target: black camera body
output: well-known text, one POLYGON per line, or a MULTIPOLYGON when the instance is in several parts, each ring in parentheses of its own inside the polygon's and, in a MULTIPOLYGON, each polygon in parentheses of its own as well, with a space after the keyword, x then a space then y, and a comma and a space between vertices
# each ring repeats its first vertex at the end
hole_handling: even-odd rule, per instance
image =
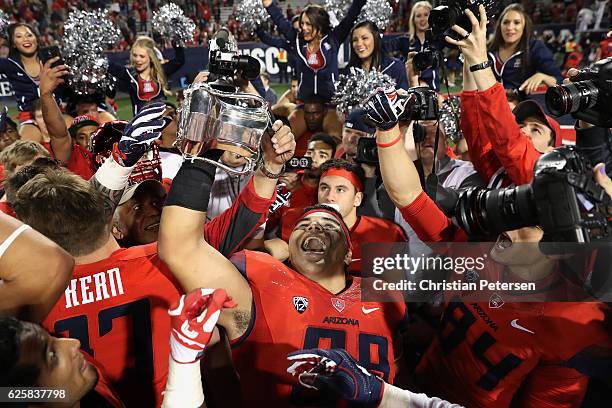
POLYGON ((208 80, 215 89, 227 92, 234 92, 238 87, 235 82, 236 77, 249 81, 255 79, 259 76, 261 67, 259 61, 253 57, 239 54, 236 42, 231 34, 225 27, 216 32, 210 43, 209 58, 208 69, 210 73, 208 80))
POLYGON ((423 71, 431 68, 435 69, 439 67, 443 59, 441 53, 437 50, 433 48, 429 47, 418 53, 413 57, 413 65, 416 71, 423 71))
MULTIPOLYGON (((415 87, 408 89, 407 94, 398 94, 398 98, 409 99, 406 103, 406 108, 399 118, 399 122, 404 122, 412 120, 437 120, 439 117, 439 110, 437 94, 426 85, 421 87, 415 87)), ((359 163, 378 165, 379 162, 376 142, 375 138, 362 137, 358 141, 355 161, 359 163)), ((415 123, 415 129, 421 130, 420 134, 424 132, 415 123)), ((424 134, 418 137, 424 138, 424 134)))
MULTIPOLYGON (((587 243, 603 239, 610 236, 612 232, 608 219, 609 213, 607 208, 611 202, 610 198, 600 186, 596 184, 592 178, 592 164, 571 146, 565 146, 540 156, 534 168, 534 177, 531 184, 492 190, 477 187, 461 192, 454 213, 458 223, 471 237, 486 238, 493 238, 502 232, 535 225, 541 226, 544 232, 542 243, 587 243)), ((546 253, 555 253, 555 245, 541 246, 546 253)))
POLYGON ((456 24, 463 28, 470 34, 472 27, 471 22, 465 14, 464 9, 470 9, 478 19, 480 15, 478 8, 480 4, 484 5, 490 22, 497 11, 498 5, 496 0, 446 0, 443 4, 431 10, 428 21, 433 33, 435 37, 442 37, 446 35, 458 40, 459 36, 451 27, 456 24))
POLYGON ((376 141, 376 138, 368 137, 362 137, 358 140, 355 161, 358 163, 362 163, 372 165, 378 165, 379 163, 378 153, 376 141))
POLYGON ((587 122, 594 125, 607 128, 612 127, 612 85, 612 57, 598 61, 589 67, 582 70, 572 78, 570 83, 551 87, 547 90, 545 98, 547 108, 554 116, 560 116, 571 113, 574 118, 587 122))
POLYGON ((409 101, 405 111, 400 118, 400 121, 413 120, 437 120, 439 117, 439 113, 438 98, 436 92, 425 86, 409 88, 408 91, 408 95, 409 101))

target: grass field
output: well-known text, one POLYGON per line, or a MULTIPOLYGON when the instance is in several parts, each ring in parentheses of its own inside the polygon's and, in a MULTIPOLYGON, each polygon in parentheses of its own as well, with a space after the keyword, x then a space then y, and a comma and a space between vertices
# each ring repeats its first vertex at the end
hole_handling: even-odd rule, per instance
MULTIPOLYGON (((131 103, 128 95, 120 93, 116 100, 119 107, 117 114, 119 119, 126 120, 131 119, 132 115, 131 103)), ((271 84, 272 87, 276 92, 279 97, 288 89, 288 84, 271 84)), ((17 116, 17 110, 13 101, 9 107, 9 115, 14 118, 17 116)), ((176 103, 176 96, 174 95, 168 98, 171 102, 176 103)))
MULTIPOLYGON (((126 120, 131 119, 132 115, 131 105, 129 97, 127 94, 119 94, 119 96, 115 99, 119 107, 118 114, 119 119, 126 120)), ((276 92, 279 98, 288 88, 288 84, 280 84, 274 83, 270 85, 276 92)), ((12 118, 17 116, 17 110, 13 102, 12 106, 9 106, 9 114, 12 118)), ((451 88, 451 93, 456 92, 461 90, 461 86, 456 86, 453 88, 451 88)), ((168 98, 171 102, 176 103, 176 96, 172 96, 168 98)), ((444 87, 441 92, 446 92, 444 87)))

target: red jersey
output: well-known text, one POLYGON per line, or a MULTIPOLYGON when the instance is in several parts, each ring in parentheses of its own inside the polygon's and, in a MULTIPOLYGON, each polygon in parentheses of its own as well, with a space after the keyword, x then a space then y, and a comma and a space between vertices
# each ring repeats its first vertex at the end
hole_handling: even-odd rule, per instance
MULTIPOLYGON (((95 172, 95 169, 93 157, 91 153, 76 143, 73 146, 69 161, 64 164, 68 170, 82 177, 86 180, 89 180, 95 172)), ((43 145, 49 152, 52 158, 56 158, 52 148, 50 142, 44 142, 43 145)))
POLYGON ((503 303, 500 308, 481 302, 467 303, 455 302, 449 303, 445 311, 437 337, 429 348, 416 370, 416 377, 425 392, 470 407, 507 407, 511 404, 522 407, 579 407, 586 391, 589 370, 610 370, 605 364, 612 356, 612 329, 610 309, 604 304, 595 302, 503 303), (445 380, 442 386, 440 379, 445 380))
POLYGON ((353 248, 352 253, 352 259, 348 269, 350 273, 360 275, 361 271, 361 259, 362 257, 361 244, 366 243, 401 242, 406 242, 407 239, 402 229, 395 223, 382 218, 366 216, 359 216, 357 221, 353 226, 350 231, 351 240, 353 248))
POLYGON ((148 80, 142 79, 139 75, 137 79, 138 83, 138 98, 141 100, 148 101, 152 99, 158 95, 160 90, 157 82, 153 80, 148 80))
POLYGON ((604 59, 612 56, 612 39, 607 38, 605 39, 599 43, 601 51, 601 59, 604 59))
POLYGON ((320 48, 317 52, 311 53, 308 47, 307 46, 306 53, 307 62, 310 68, 314 71, 316 71, 322 68, 325 64, 325 58, 320 48))
MULTIPOLYGON (((81 352, 86 360, 94 367, 98 375, 98 380, 94 388, 94 392, 98 395, 97 396, 105 401, 107 405, 113 408, 125 408, 125 406, 116 393, 112 386, 109 382, 103 369, 98 362, 85 352, 81 350, 81 352)), ((88 393, 81 401, 81 406, 87 406, 96 405, 87 400, 90 398, 88 393)))
POLYGON ((116 250, 109 258, 90 264, 75 266, 73 276, 62 298, 58 301, 44 321, 43 326, 51 332, 61 333, 80 340, 82 349, 96 359, 106 371, 109 380, 128 407, 139 406, 145 407, 160 406, 168 372, 170 320, 166 310, 181 296, 169 270, 157 255, 157 248, 155 244, 116 250))
POLYGON ((0 211, 5 214, 9 215, 14 218, 17 218, 15 213, 13 209, 11 204, 7 201, 0 201, 0 211))
POLYGON ((307 130, 296 140, 296 146, 295 150, 294 157, 304 156, 306 154, 308 147, 308 141, 314 134, 315 133, 307 130))
POLYGON ((233 341, 233 360, 240 376, 244 406, 255 407, 263 406, 278 407, 293 406, 293 402, 310 403, 317 406, 322 404, 319 398, 308 402, 308 397, 317 398, 296 385, 295 379, 287 372, 287 353, 305 348, 344 348, 356 358, 362 366, 380 375, 388 382, 392 382, 395 375, 393 337, 406 321, 406 307, 402 301, 381 303, 371 302, 361 302, 361 278, 352 278, 344 292, 334 294, 267 254, 243 250, 231 259, 236 266, 248 279, 253 296, 253 311, 248 331, 240 338, 233 341))

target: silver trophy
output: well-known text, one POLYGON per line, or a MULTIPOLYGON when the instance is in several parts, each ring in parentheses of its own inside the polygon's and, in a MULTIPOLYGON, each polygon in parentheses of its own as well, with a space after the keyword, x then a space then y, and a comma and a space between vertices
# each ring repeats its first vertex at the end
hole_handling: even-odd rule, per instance
POLYGON ((190 86, 184 93, 185 97, 182 106, 179 110, 179 127, 175 144, 179 149, 186 160, 202 160, 210 163, 233 175, 245 175, 255 170, 261 158, 260 141, 271 121, 266 100, 256 95, 239 92, 226 92, 212 87, 206 83, 197 83, 190 86), (205 153, 214 149, 218 149, 235 153, 245 158, 247 162, 246 166, 240 171, 205 157, 205 153))

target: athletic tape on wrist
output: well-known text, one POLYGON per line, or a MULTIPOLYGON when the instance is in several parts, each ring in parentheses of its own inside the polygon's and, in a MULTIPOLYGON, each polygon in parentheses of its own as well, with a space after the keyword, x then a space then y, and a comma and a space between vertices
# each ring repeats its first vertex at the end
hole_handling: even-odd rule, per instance
POLYGON ((175 205, 197 211, 207 212, 211 188, 215 177, 216 167, 210 163, 185 160, 174 178, 165 204, 166 206, 175 205))
POLYGON ((122 166, 114 160, 112 156, 109 156, 104 162, 94 175, 95 179, 103 186, 110 190, 124 190, 127 186, 129 177, 134 167, 126 167, 122 166))

